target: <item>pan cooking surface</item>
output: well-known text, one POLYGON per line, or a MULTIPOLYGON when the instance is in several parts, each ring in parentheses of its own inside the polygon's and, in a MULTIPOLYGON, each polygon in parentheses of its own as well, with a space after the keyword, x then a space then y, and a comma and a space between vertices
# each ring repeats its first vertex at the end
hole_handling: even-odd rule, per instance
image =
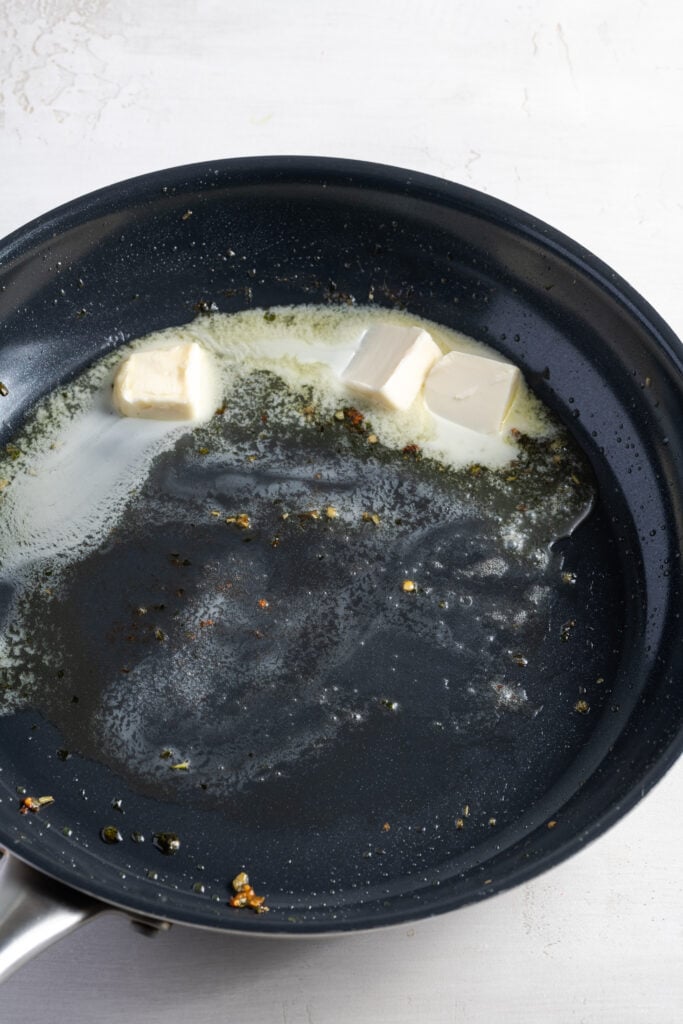
POLYGON ((457 474, 379 447, 371 453, 348 424, 314 416, 269 423, 255 450, 252 431, 276 385, 267 373, 254 378, 242 405, 155 458, 146 482, 100 547, 23 594, 11 640, 26 669, 2 695, 9 713, 0 718, 0 836, 3 844, 64 881, 126 907, 195 924, 258 931, 312 931, 375 925, 447 909, 506 887, 564 856, 630 806, 675 756, 681 719, 680 664, 680 372, 671 335, 642 300, 571 243, 516 211, 445 182, 344 162, 266 159, 161 173, 67 208, 3 249, 0 331, 7 396, 2 441, 9 443, 33 403, 125 340, 194 317, 198 303, 223 309, 356 298, 426 316, 491 343, 516 364, 576 437, 567 461, 578 481, 562 509, 522 480, 506 488, 494 473, 457 474), (263 917, 227 908, 229 880, 244 866, 273 910, 263 917), (17 813, 23 790, 57 799, 35 816, 17 813), (152 842, 158 832, 177 833, 181 850, 167 857, 152 842), (98 831, 113 824, 123 841, 106 846, 98 831), (248 513, 248 529, 223 520, 248 513), (533 518, 516 507, 535 504, 542 513, 533 518), (418 583, 416 594, 401 591, 406 577, 418 583))
POLYGON ((292 912, 311 897, 297 887, 300 851, 317 838, 317 865, 305 867, 306 885, 330 898, 360 883, 371 886, 470 855, 532 810, 553 779, 560 778, 591 730, 585 715, 599 714, 609 696, 621 622, 610 551, 597 517, 585 524, 595 493, 589 467, 566 435, 523 443, 513 463, 495 472, 474 465, 458 472, 414 452, 367 444, 367 430, 350 409, 343 419, 316 413, 308 394, 293 391, 274 374, 262 371, 238 383, 224 411, 155 458, 147 479, 96 550, 59 571, 50 560, 18 601, 18 614, 5 607, 10 637, 3 676, 6 705, 38 713, 32 743, 48 722, 60 739, 48 758, 66 765, 50 784, 71 841, 96 842, 101 828, 113 824, 124 838, 120 858, 129 871, 165 877, 165 865, 151 842, 154 832, 170 829, 182 839, 177 865, 188 872, 185 844, 198 849, 197 825, 186 826, 186 813, 221 815, 227 832, 220 862, 193 871, 186 881, 220 889, 223 875, 269 851, 262 876, 274 908, 287 888, 292 912), (110 777, 111 800, 91 808, 96 820, 66 809, 59 777, 77 771, 84 758, 110 777), (342 835, 355 834, 357 847, 330 873, 328 866, 342 835), (164 817, 137 810, 140 795, 168 804, 164 817), (407 579, 416 581, 416 592, 402 590, 407 579))

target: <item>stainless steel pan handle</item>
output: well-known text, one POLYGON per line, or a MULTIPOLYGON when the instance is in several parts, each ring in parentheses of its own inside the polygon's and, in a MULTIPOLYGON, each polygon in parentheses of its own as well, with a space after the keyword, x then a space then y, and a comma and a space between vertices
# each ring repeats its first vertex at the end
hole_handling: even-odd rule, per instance
POLYGON ((61 937, 97 915, 110 909, 105 904, 69 888, 43 875, 6 852, 0 859, 0 983, 25 962, 61 937))
POLYGON ((123 913, 139 931, 152 937, 170 928, 170 922, 149 917, 134 916, 62 884, 41 873, 0 848, 0 983, 22 965, 57 940, 98 915, 107 912, 123 913))

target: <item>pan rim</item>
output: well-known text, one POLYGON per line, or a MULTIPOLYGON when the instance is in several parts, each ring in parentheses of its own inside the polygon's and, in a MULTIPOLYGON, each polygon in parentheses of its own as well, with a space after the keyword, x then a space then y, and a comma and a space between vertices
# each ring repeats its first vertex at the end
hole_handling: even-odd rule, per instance
POLYGON ((53 236, 71 219, 81 219, 84 214, 93 213, 108 202, 135 193, 139 202, 150 192, 157 194, 158 185, 170 187, 210 173, 247 174, 260 171, 285 173, 303 183, 307 174, 326 187, 325 175, 346 178, 346 185, 358 185, 354 178, 375 179, 372 183, 413 194, 419 199, 436 198, 440 204, 473 212, 538 243, 580 269, 649 329, 679 371, 683 373, 683 343, 664 319, 640 293, 598 256, 552 225, 508 202, 449 179, 388 164, 336 157, 284 154, 227 158, 183 164, 148 172, 106 185, 70 200, 39 215, 0 239, 0 267, 37 241, 53 236))

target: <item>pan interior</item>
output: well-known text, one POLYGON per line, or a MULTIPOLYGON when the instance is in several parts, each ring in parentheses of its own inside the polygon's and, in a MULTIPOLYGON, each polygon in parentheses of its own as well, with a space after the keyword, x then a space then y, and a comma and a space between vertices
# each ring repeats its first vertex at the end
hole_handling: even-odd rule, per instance
POLYGON ((323 906, 342 916, 355 887, 421 889, 424 877, 475 865, 543 813, 538 802, 566 773, 610 697, 622 622, 609 539, 595 502, 595 485, 589 465, 564 430, 543 440, 524 439, 510 464, 493 471, 476 464, 456 469, 406 449, 368 442, 374 427, 358 409, 319 409, 312 388, 291 386, 276 374, 262 369, 237 380, 226 403, 206 426, 182 433, 161 453, 101 541, 65 565, 43 558, 18 596, 7 579, 2 610, 9 639, 4 649, 1 733, 5 750, 28 740, 47 756, 37 777, 16 780, 56 796, 49 822, 61 826, 66 846, 98 846, 101 828, 117 829, 120 868, 159 894, 178 884, 217 904, 231 874, 246 866, 268 893, 272 908, 313 919, 323 906), (172 861, 155 848, 154 836, 168 831, 180 837, 181 848, 172 861), (96 780, 92 802, 88 786, 73 789, 82 771, 96 780), (215 819, 223 822, 222 842, 216 846, 215 819))

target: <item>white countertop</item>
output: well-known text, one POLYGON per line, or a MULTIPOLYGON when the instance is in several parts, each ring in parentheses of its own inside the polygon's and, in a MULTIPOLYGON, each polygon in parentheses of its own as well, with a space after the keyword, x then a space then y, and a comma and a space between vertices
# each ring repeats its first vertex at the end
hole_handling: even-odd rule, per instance
MULTIPOLYGON (((216 157, 287 153, 356 157, 434 173, 508 200, 567 232, 613 266, 653 304, 679 335, 683 334, 683 266, 680 255, 683 220, 681 97, 683 93, 683 8, 670 2, 457 0, 346 0, 345 4, 313 0, 0 0, 0 237, 40 213, 89 190, 144 171, 216 157)), ((683 764, 679 763, 642 803, 605 836, 576 857, 536 880, 478 906, 408 927, 335 940, 296 942, 239 940, 178 928, 152 942, 109 914, 54 946, 0 989, 1 1024, 106 1024, 123 1020, 156 1024, 383 1022, 495 1024, 672 1024, 683 1019, 683 764)))

